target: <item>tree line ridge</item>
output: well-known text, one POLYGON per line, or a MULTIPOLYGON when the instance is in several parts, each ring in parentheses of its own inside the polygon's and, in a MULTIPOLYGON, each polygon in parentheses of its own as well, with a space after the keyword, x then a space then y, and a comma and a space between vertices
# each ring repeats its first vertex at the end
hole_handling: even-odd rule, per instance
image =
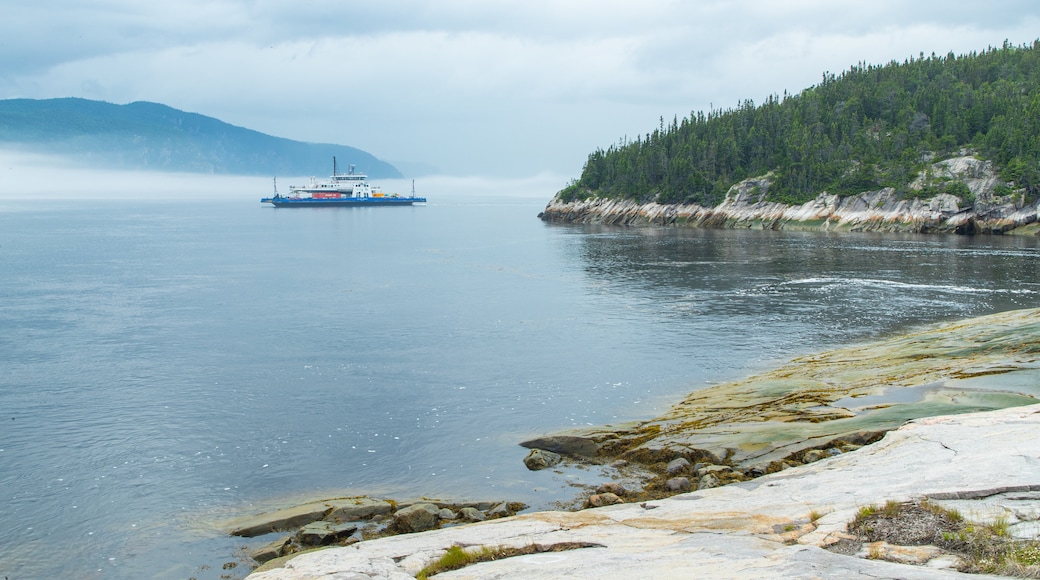
POLYGON ((962 181, 929 174, 928 170, 936 161, 970 154, 993 163, 999 174, 998 195, 1020 194, 1023 204, 1040 199, 1040 44, 1040 40, 1019 47, 1009 44, 963 55, 924 56, 881 65, 857 64, 838 75, 824 72, 820 83, 795 94, 771 95, 760 106, 747 99, 731 109, 691 112, 690 117, 661 122, 653 131, 592 152, 579 176, 555 196, 562 202, 591 198, 630 200, 640 203, 719 205, 733 185, 751 177, 771 176, 764 200, 794 205, 804 203, 823 193, 845 197, 890 187, 902 198, 925 198, 948 192, 971 204, 971 193, 962 181))

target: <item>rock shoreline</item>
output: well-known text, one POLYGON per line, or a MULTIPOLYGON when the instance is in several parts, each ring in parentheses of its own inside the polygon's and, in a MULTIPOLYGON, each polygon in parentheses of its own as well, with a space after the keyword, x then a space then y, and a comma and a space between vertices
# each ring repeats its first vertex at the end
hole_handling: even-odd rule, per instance
POLYGON ((278 538, 250 551, 249 558, 261 566, 271 561, 273 566, 300 553, 321 547, 346 546, 357 542, 395 535, 420 532, 463 523, 484 521, 511 516, 529 507, 521 502, 495 501, 458 502, 426 498, 417 500, 401 501, 363 496, 331 498, 308 502, 272 511, 237 518, 223 524, 229 535, 250 538, 280 533, 278 538))
POLYGON ((1040 202, 1025 204, 1021 195, 996 195, 996 186, 999 182, 990 162, 964 156, 933 164, 930 174, 935 178, 964 181, 975 200, 971 202, 950 194, 940 194, 930 198, 903 199, 892 187, 845 197, 823 193, 800 206, 764 201, 773 177, 769 175, 743 181, 731 187, 722 203, 712 208, 694 204, 662 204, 600 198, 592 198, 565 202, 554 198, 538 216, 546 222, 635 226, 644 225, 714 228, 829 231, 1040 235, 1040 202))
POLYGON ((648 421, 574 429, 521 442, 524 447, 554 452, 573 461, 607 463, 620 460, 635 465, 652 474, 641 483, 644 491, 638 499, 653 499, 674 493, 682 482, 673 481, 676 476, 688 477, 690 486, 701 489, 750 479, 858 449, 912 419, 1034 404, 1040 395, 1040 309, 1024 309, 933 326, 887 340, 804 356, 766 373, 696 391, 662 415, 648 421), (672 469, 679 458, 687 463, 687 469, 672 469))
MULTIPOLYGON (((539 451, 538 467, 551 467, 554 452, 568 461, 630 463, 648 474, 632 490, 619 482, 606 482, 585 499, 588 509, 571 512, 537 512, 425 532, 371 540, 277 562, 282 567, 258 570, 249 577, 261 580, 292 580, 319 578, 409 578, 454 547, 508 549, 514 556, 445 573, 444 578, 666 577, 681 573, 711 574, 716 577, 786 577, 809 574, 855 577, 953 578, 957 572, 924 568, 907 570, 889 562, 851 558, 824 548, 855 540, 845 530, 859 506, 886 501, 983 499, 1011 491, 1040 489, 1040 406, 1034 405, 1040 392, 1040 309, 1027 309, 935 326, 886 341, 804 357, 769 373, 695 392, 664 415, 650 421, 570 431, 523 443, 539 451)), ((1027 514, 1040 515, 1040 493, 1014 516, 1027 529, 1040 528, 1027 514)), ((957 561, 933 550, 923 562, 952 567, 957 561)), ((884 554, 905 554, 905 549, 884 547, 884 554)))
POLYGON ((848 547, 855 538, 847 529, 863 506, 928 499, 977 503, 957 508, 982 520, 994 520, 1023 528, 1022 538, 1035 539, 1040 509, 1040 443, 1040 404, 1001 410, 915 420, 885 435, 882 440, 859 450, 734 485, 696 491, 651 502, 619 504, 574 512, 535 512, 492 521, 370 541, 302 555, 274 569, 253 573, 252 580, 409 579, 453 548, 468 551, 514 549, 517 556, 478 563, 440 575, 446 579, 495 578, 553 579, 558 578, 653 578, 664 577, 769 578, 809 577, 938 579, 969 578, 953 569, 958 563, 942 551, 874 546, 848 547), (912 566, 895 561, 914 549, 924 566, 912 566), (555 545, 572 548, 553 552, 555 545), (1020 505, 1003 505, 1011 498, 1020 505))

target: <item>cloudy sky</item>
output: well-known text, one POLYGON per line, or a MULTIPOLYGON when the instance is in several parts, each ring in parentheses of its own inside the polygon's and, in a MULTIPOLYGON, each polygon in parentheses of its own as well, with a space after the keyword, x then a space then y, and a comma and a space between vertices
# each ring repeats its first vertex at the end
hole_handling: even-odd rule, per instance
POLYGON ((576 177, 590 151, 654 129, 659 121, 701 110, 732 107, 739 101, 798 91, 818 82, 823 71, 839 72, 858 62, 883 63, 924 54, 966 53, 1009 42, 1018 45, 1040 38, 1040 3, 1035 0, 942 1, 742 0, 427 0, 378 1, 326 0, 38 0, 25 2, 5 0, 0 29, 0 98, 46 98, 72 96, 123 103, 141 100, 158 102, 278 136, 305 141, 351 144, 408 169, 424 163, 447 175, 515 177, 543 174, 576 177))

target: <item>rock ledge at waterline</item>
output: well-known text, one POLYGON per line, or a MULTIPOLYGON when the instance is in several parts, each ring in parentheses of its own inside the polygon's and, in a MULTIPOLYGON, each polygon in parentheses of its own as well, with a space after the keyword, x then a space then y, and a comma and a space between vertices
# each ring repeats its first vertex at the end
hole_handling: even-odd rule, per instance
POLYGON ((723 202, 714 208, 694 204, 643 204, 630 200, 592 198, 567 202, 554 198, 538 217, 549 222, 619 225, 657 225, 714 228, 746 228, 831 231, 856 231, 975 234, 979 233, 1040 235, 1040 203, 1023 204, 1021 194, 1002 196, 995 193, 998 180, 990 162, 966 156, 946 160, 932 165, 932 175, 964 182, 976 200, 971 205, 951 194, 940 194, 927 199, 902 199, 891 187, 847 197, 823 193, 800 206, 764 201, 772 179, 770 175, 742 181, 729 189, 723 202))
MULTIPOLYGON (((1040 521, 1040 407, 1029 393, 1040 387, 1040 308, 1004 313, 938 326, 884 342, 872 348, 842 349, 796 361, 793 365, 756 379, 711 389, 728 401, 737 392, 753 393, 766 380, 769 391, 736 406, 763 412, 728 417, 736 429, 751 435, 725 442, 732 463, 756 464, 803 447, 813 425, 833 425, 841 432, 862 419, 883 430, 895 427, 886 409, 898 414, 961 412, 1000 405, 1011 407, 986 412, 918 418, 890 431, 879 442, 749 480, 655 500, 616 504, 574 512, 540 512, 414 534, 384 538, 297 556, 275 569, 252 574, 252 580, 410 578, 452 546, 533 549, 538 552, 476 564, 437 576, 445 578, 558 578, 698 577, 751 578, 827 577, 973 578, 939 566, 951 561, 940 554, 921 567, 842 555, 824 549, 846 539, 845 529, 861 506, 924 498, 939 502, 953 500, 963 514, 992 513, 1029 537, 1035 537, 1040 521), (753 426, 758 424, 794 425, 764 446, 753 426), (1010 493, 1029 498, 1027 509, 1005 510, 1002 498, 1010 493), (840 382, 843 400, 818 400, 822 393, 840 382), (901 388, 915 389, 911 400, 895 395, 901 388), (849 400, 864 403, 840 413, 849 400), (865 383, 890 385, 882 393, 865 383)), ((650 441, 635 437, 633 452, 663 443, 670 449, 706 426, 710 444, 723 443, 724 427, 701 425, 671 415, 702 412, 706 407, 696 393, 663 418, 650 441)), ((625 439, 630 431, 599 428, 613 439, 625 439)), ((576 436, 596 447, 602 441, 576 436)))
POLYGON ((683 577, 763 578, 815 577, 932 579, 937 578, 980 578, 928 566, 919 567, 837 554, 823 548, 845 537, 844 529, 861 506, 921 498, 984 498, 1011 491, 1040 491, 1040 404, 988 412, 919 419, 889 433, 879 442, 855 451, 742 483, 698 491, 642 504, 622 504, 574 512, 541 512, 422 533, 391 537, 300 555, 279 568, 250 575, 252 580, 353 579, 408 579, 451 547, 550 547, 554 545, 589 546, 566 551, 536 553, 480 563, 437 576, 445 578, 660 578, 683 577))

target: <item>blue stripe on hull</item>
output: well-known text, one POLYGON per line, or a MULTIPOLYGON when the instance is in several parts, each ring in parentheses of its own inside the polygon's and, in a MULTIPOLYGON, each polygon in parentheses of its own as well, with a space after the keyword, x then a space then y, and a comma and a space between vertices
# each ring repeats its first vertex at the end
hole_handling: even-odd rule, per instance
POLYGON ((406 198, 342 198, 322 199, 304 198, 300 199, 284 198, 262 198, 260 203, 270 203, 277 207, 325 207, 334 206, 338 207, 377 206, 388 206, 411 205, 415 203, 426 203, 426 198, 414 197, 406 198))

